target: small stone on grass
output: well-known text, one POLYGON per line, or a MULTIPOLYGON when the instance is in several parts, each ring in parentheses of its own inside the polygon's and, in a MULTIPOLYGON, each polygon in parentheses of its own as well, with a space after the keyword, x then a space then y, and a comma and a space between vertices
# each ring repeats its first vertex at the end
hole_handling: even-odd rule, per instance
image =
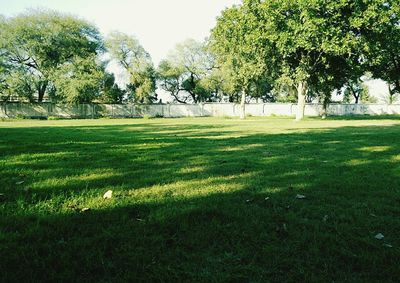
POLYGON ((384 237, 385 236, 381 233, 379 233, 375 235, 375 239, 380 240, 382 240, 384 237))
POLYGON ((296 199, 304 199, 307 197, 305 195, 297 194, 296 197, 296 199))
POLYGON ((112 197, 112 192, 113 194, 112 190, 108 190, 103 196, 104 199, 111 199, 112 197))

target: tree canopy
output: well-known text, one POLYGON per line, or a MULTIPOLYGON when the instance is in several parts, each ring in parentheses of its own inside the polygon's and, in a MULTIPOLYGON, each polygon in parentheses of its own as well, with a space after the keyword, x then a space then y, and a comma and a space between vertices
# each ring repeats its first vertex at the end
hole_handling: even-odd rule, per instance
MULTIPOLYGON (((26 88, 28 95, 33 89, 37 92, 38 100, 42 101, 46 92, 50 89, 55 88, 55 79, 53 74, 66 67, 64 65, 77 66, 72 62, 82 60, 78 58, 93 58, 103 50, 103 46, 100 34, 94 26, 79 18, 50 11, 42 11, 34 10, 14 17, 5 19, 2 24, 2 30, 0 38, 0 49, 3 57, 8 63, 8 71, 10 88, 20 89, 21 87, 26 88), (16 76, 29 78, 24 84, 12 78, 16 76)), ((71 72, 71 67, 67 69, 71 72)), ((89 72, 92 70, 85 70, 89 72)))
POLYGON ((110 103, 153 103, 158 100, 157 87, 169 93, 175 103, 195 103, 227 100, 242 103, 241 117, 245 117, 245 102, 254 100, 268 102, 281 101, 298 103, 297 119, 302 119, 306 102, 319 100, 326 108, 334 91, 344 94, 344 103, 353 95, 356 102, 372 101, 370 95, 361 95, 361 78, 367 73, 388 83, 390 95, 389 102, 393 102, 400 93, 400 2, 395 0, 244 0, 241 4, 227 8, 220 15, 208 38, 202 42, 189 39, 179 44, 161 61, 156 69, 149 54, 135 37, 119 32, 112 32, 104 40, 95 25, 77 17, 47 10, 34 10, 9 18, 0 16, 0 92, 3 98, 15 95, 29 101, 41 101, 46 98, 56 102, 85 103, 96 101, 110 103), (109 63, 116 63, 126 74, 125 85, 110 71, 109 63))
POLYGON ((175 49, 168 54, 167 58, 160 62, 158 70, 160 78, 160 84, 163 89, 171 94, 175 101, 182 103, 194 103, 203 102, 211 99, 212 93, 210 90, 212 82, 207 79, 213 70, 215 60, 212 54, 207 49, 204 43, 198 42, 192 39, 189 39, 176 45, 175 49))
POLYGON ((370 69, 376 77, 384 79, 392 85, 395 91, 399 82, 398 56, 399 40, 399 1, 378 1, 290 0, 244 0, 243 4, 226 9, 218 20, 216 26, 212 31, 212 44, 220 62, 229 65, 233 70, 234 81, 245 93, 253 80, 259 82, 263 77, 273 88, 278 89, 285 85, 290 89, 296 88, 298 104, 297 120, 303 118, 306 95, 312 94, 321 97, 323 101, 328 101, 333 90, 341 89, 347 82, 357 80, 370 69))
POLYGON ((366 44, 364 52, 366 69, 372 72, 373 76, 376 78, 382 79, 388 82, 391 95, 400 93, 400 6, 399 1, 395 0, 381 1, 369 1, 371 2, 363 15, 359 17, 358 21, 363 33, 363 39, 366 44))
POLYGON ((118 62, 118 63, 128 74, 128 83, 127 87, 130 92, 132 100, 136 102, 151 102, 157 99, 157 95, 155 94, 156 86, 156 72, 153 63, 149 54, 140 44, 138 40, 135 38, 126 34, 118 32, 111 32, 106 41, 106 45, 112 59, 118 62))
POLYGON ((266 44, 264 37, 265 31, 263 25, 259 21, 259 16, 255 11, 255 3, 247 1, 241 6, 234 6, 223 11, 222 15, 218 18, 216 27, 211 31, 211 47, 217 55, 218 61, 220 68, 227 70, 231 76, 232 88, 242 93, 241 102, 242 108, 241 117, 244 118, 244 107, 246 96, 250 91, 250 87, 260 85, 260 81, 265 81, 274 77, 274 67, 267 66, 267 62, 266 58, 273 58, 274 51, 271 44, 266 44))

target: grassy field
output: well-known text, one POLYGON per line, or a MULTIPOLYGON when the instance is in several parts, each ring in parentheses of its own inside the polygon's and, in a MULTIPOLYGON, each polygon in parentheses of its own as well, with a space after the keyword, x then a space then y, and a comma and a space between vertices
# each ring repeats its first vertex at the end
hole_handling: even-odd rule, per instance
POLYGON ((291 118, 250 118, 245 121, 219 118, 35 121, 0 122, 0 281, 9 282, 125 282, 398 282, 400 275, 400 118, 307 120, 295 123, 291 118), (102 196, 108 190, 113 190, 113 198, 105 201, 102 196), (374 238, 379 232, 385 236, 380 240, 374 238))

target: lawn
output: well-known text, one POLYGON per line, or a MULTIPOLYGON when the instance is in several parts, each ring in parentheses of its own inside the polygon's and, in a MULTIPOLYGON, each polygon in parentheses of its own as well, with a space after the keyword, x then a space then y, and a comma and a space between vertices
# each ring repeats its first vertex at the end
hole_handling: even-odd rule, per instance
POLYGON ((0 122, 0 281, 17 282, 249 282, 398 282, 400 275, 400 118, 336 119, 321 120, 309 118, 301 122, 295 122, 290 118, 250 118, 245 120, 218 118, 95 120, 31 121, 0 122), (104 200, 103 193, 113 190, 113 198, 104 200), (385 236, 379 240, 374 237, 379 233, 385 236))

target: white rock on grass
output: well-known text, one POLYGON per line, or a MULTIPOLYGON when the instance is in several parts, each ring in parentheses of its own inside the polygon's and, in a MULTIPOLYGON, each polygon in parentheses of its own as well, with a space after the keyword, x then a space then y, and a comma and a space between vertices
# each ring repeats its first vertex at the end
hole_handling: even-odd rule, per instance
POLYGON ((112 190, 108 190, 103 196, 104 199, 111 199, 112 197, 112 192, 113 194, 112 190))
POLYGON ((296 199, 304 199, 307 197, 305 195, 297 194, 296 197, 296 199))
POLYGON ((375 238, 378 240, 382 240, 384 237, 384 235, 380 233, 379 233, 375 235, 375 238))

